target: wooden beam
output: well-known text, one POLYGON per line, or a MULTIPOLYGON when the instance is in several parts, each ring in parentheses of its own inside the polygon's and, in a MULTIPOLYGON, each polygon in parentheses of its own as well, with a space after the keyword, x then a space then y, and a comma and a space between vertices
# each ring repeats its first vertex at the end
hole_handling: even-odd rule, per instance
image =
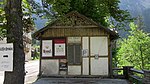
POLYGON ((95 28, 99 27, 94 25, 90 25, 88 26, 52 26, 49 28, 73 28, 71 29, 76 28, 95 28))

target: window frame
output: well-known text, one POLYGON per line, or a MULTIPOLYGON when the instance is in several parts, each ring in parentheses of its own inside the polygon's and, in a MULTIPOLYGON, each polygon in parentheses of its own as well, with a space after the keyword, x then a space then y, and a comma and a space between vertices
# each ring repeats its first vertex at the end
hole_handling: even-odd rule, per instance
MULTIPOLYGON (((82 53, 81 49, 82 51, 81 44, 77 43, 70 43, 69 45, 68 43, 67 50, 67 54, 68 64, 71 65, 81 65, 82 61, 81 59, 82 55, 82 53), (69 58, 69 48, 68 50, 69 46, 73 46, 73 54, 71 55, 74 55, 69 58), (79 51, 80 49, 80 54, 79 52, 80 56, 77 56, 76 52, 77 52, 75 47, 76 47, 79 46, 80 47, 79 51), (70 59, 74 61, 72 61, 70 63, 70 59), (80 60, 79 61, 79 62, 76 61, 80 60), (78 59, 78 57, 79 57, 79 58, 78 59)), ((77 49, 78 51, 78 48, 77 49)))

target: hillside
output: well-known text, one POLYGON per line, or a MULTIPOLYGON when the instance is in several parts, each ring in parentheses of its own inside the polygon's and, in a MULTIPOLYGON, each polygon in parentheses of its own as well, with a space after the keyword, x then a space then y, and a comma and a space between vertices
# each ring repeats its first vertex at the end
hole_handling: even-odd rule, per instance
POLYGON ((120 6, 121 9, 128 10, 131 14, 134 18, 135 17, 139 16, 139 15, 143 17, 143 19, 145 26, 144 30, 147 32, 150 32, 150 0, 119 0, 121 1, 120 6))

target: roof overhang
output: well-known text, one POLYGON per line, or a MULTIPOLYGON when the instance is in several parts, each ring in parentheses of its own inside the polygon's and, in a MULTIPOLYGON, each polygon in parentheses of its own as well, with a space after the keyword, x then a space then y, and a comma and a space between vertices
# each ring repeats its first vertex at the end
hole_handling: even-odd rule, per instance
MULTIPOLYGON (((65 15, 65 17, 72 17, 70 16, 74 15, 78 16, 90 22, 90 24, 91 24, 93 25, 84 26, 80 26, 81 27, 86 27, 84 28, 88 27, 92 28, 99 27, 99 29, 103 29, 110 34, 110 40, 114 40, 118 38, 119 38, 118 32, 117 34, 116 32, 104 27, 101 25, 97 23, 91 19, 90 19, 85 16, 81 14, 76 11, 73 11, 65 15)), ((38 41, 41 37, 42 33, 49 29, 50 28, 69 28, 74 27, 75 28, 79 26, 74 26, 71 25, 67 26, 69 25, 65 26, 67 25, 61 25, 53 26, 61 19, 58 19, 54 21, 49 24, 43 28, 39 30, 34 33, 33 32, 33 36, 32 34, 33 38, 37 39, 38 41)))

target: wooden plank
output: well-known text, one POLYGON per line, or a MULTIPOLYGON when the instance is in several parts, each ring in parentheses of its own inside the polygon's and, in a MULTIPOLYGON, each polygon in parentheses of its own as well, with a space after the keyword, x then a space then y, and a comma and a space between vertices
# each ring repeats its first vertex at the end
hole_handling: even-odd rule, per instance
POLYGON ((108 48, 108 64, 109 76, 113 75, 112 74, 112 58, 110 52, 111 54, 110 50, 111 46, 109 45, 111 45, 109 36, 107 36, 108 48))
POLYGON ((131 68, 130 71, 135 72, 140 74, 144 74, 145 73, 141 70, 137 70, 133 68, 131 68))
POLYGON ((91 75, 91 45, 90 36, 89 39, 89 75, 91 75))
POLYGON ((112 68, 112 70, 123 70, 123 68, 112 68))
POLYGON ((83 75, 83 60, 82 55, 83 43, 82 44, 83 40, 83 37, 81 37, 81 59, 80 57, 81 61, 81 75, 83 75))
POLYGON ((130 75, 130 78, 129 79, 132 83, 143 84, 142 82, 142 78, 138 77, 140 76, 130 75))
POLYGON ((42 74, 41 68, 41 64, 42 52, 42 39, 40 39, 40 55, 39 68, 39 76, 43 75, 42 74))
POLYGON ((93 25, 84 26, 80 25, 81 26, 51 26, 51 28, 94 28, 99 26, 93 25))
POLYGON ((92 32, 93 37, 95 35, 100 35, 100 33, 99 29, 94 29, 93 27, 92 32))
POLYGON ((102 29, 96 28, 51 28, 47 29, 44 33, 43 31, 42 37, 58 37, 73 36, 99 36, 106 35, 107 37, 108 33, 102 29))

